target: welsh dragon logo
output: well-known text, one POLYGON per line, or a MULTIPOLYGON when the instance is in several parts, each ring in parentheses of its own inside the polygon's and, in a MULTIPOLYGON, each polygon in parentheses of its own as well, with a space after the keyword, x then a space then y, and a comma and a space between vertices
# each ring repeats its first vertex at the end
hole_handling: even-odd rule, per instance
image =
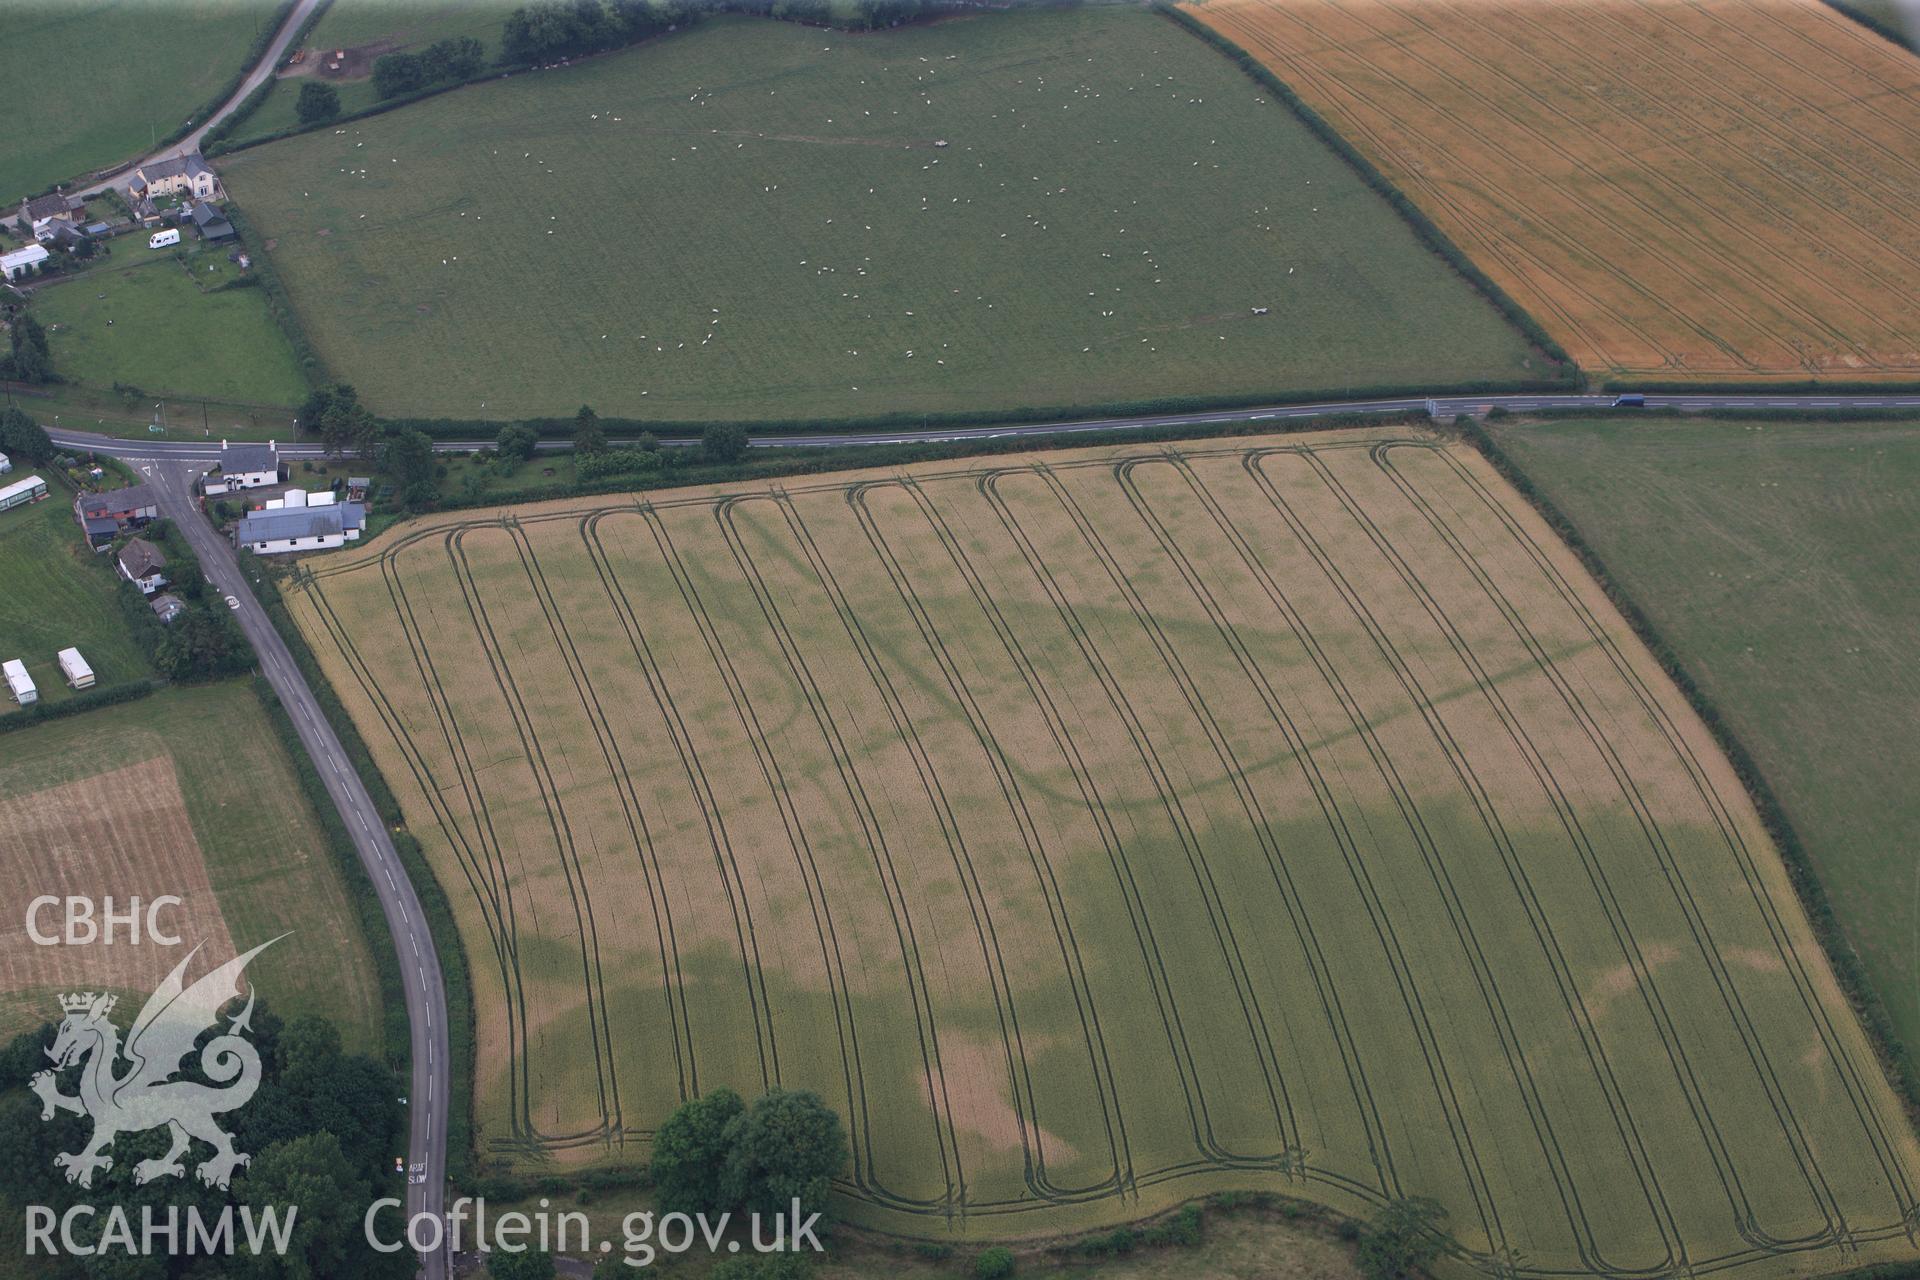
POLYGON ((238 956, 186 986, 182 978, 199 947, 188 953, 146 1001, 123 1043, 109 1017, 117 997, 89 993, 60 996, 64 1017, 53 1046, 46 1051, 56 1068, 37 1073, 29 1084, 43 1102, 42 1121, 64 1110, 93 1119, 93 1134, 83 1150, 54 1157, 69 1181, 91 1188, 94 1171, 111 1169, 113 1161, 105 1152, 117 1135, 167 1126, 171 1132, 171 1147, 163 1157, 138 1162, 134 1181, 143 1184, 161 1176, 182 1177, 191 1138, 212 1145, 216 1154, 197 1165, 196 1174, 203 1183, 226 1190, 235 1169, 250 1163, 213 1118, 247 1104, 258 1087, 262 1069, 256 1048, 246 1039, 255 1002, 250 984, 244 1009, 228 1018, 229 1027, 200 1048, 199 1067, 211 1084, 173 1080, 203 1032, 218 1025, 220 1009, 239 994, 240 973, 277 938, 238 956), (83 1063, 77 1096, 59 1093, 56 1071, 83 1063))

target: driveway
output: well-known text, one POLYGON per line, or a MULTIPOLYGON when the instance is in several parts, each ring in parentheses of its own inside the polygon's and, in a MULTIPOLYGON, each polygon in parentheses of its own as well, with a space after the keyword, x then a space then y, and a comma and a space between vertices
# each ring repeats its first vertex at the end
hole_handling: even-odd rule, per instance
POLYGON ((153 161, 198 151, 207 131, 231 114, 248 96, 273 76, 287 54, 294 35, 313 12, 329 0, 298 0, 278 29, 263 56, 251 67, 235 92, 182 139, 150 154, 138 157, 112 171, 108 177, 71 193, 86 199, 123 186, 125 177, 134 168, 153 161))

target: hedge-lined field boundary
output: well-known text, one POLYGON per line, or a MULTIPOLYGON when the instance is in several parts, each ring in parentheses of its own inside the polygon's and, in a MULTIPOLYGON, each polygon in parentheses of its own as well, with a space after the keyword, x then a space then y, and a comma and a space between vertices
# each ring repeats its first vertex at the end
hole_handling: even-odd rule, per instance
MULTIPOLYGON (((1077 405, 1018 406, 927 414, 903 412, 844 418, 795 419, 790 421, 645 419, 601 415, 598 422, 611 438, 650 433, 662 437, 696 437, 712 426, 738 426, 757 436, 794 435, 1043 423, 1060 423, 1166 414, 1263 409, 1276 406, 1298 406, 1323 401, 1448 398, 1481 394, 1517 394, 1565 392, 1566 384, 1549 380, 1477 381, 1446 384, 1378 384, 1214 396, 1183 396, 1077 405)), ((576 425, 573 415, 512 420, 397 417, 378 419, 385 428, 418 431, 434 439, 491 439, 507 426, 526 426, 545 439, 570 438, 576 425)))
POLYGON ((1569 354, 1517 301, 1487 275, 1442 230, 1377 167, 1278 76, 1228 38, 1167 0, 1155 0, 1154 8, 1176 24, 1213 47, 1286 107, 1323 143, 1351 167, 1368 187, 1383 198, 1415 232, 1417 238, 1474 288, 1537 349, 1564 369, 1555 386, 1581 385, 1584 377, 1569 354))
POLYGON ((1875 16, 1844 0, 1822 0, 1831 8, 1845 17, 1902 48, 1920 52, 1920 48, 1903 32, 1889 25, 1875 16))
POLYGON ((1869 382, 1856 380, 1826 381, 1811 379, 1797 381, 1745 382, 1706 380, 1691 382, 1657 381, 1629 381, 1610 376, 1598 387, 1601 392, 1636 391, 1663 394, 1831 394, 1835 395, 1912 393, 1920 391, 1920 381, 1869 382))
MULTIPOLYGON (((342 702, 287 610, 279 582, 289 571, 262 563, 267 572, 244 575, 344 749, 390 835, 397 856, 420 901, 441 967, 445 994, 449 1056, 448 1178, 462 1184, 471 1175, 473 1152, 472 1086, 475 1058, 475 1018, 468 961, 444 889, 427 862, 418 840, 406 830, 397 800, 342 702)), ((339 814, 296 733, 292 746, 305 784, 310 773, 331 840, 336 827, 346 845, 334 851, 355 869, 350 881, 369 941, 381 964, 389 1059, 405 1066, 410 1058, 404 995, 399 985, 398 954, 373 886, 339 814), (395 987, 387 989, 385 964, 393 964, 395 987)), ((294 729, 276 698, 274 705, 288 733, 294 729)))
POLYGON ((36 702, 32 705, 0 716, 0 735, 104 707, 139 700, 167 686, 167 681, 156 676, 128 681, 108 687, 92 689, 57 703, 36 702))
MULTIPOLYGON (((277 66, 273 73, 224 119, 203 134, 201 151, 203 156, 220 153, 214 149, 263 105, 280 81, 277 66)), ((321 0, 291 36, 287 47, 296 50, 302 47, 315 27, 331 8, 332 0, 321 0)), ((264 45, 255 55, 254 61, 264 50, 264 45)))
POLYGON ((324 835, 324 842, 350 899, 359 931, 373 957, 381 1003, 380 1050, 383 1059, 405 1080, 410 1058, 410 1041, 398 953, 393 946, 372 882, 358 856, 346 827, 277 692, 263 675, 256 672, 249 681, 253 692, 291 764, 302 791, 324 835))
POLYGON ((734 463, 674 462, 649 471, 625 473, 596 480, 493 491, 470 498, 441 496, 432 512, 488 508, 603 495, 671 490, 705 485, 909 465, 916 463, 1010 454, 1053 452, 1067 449, 1409 425, 1427 426, 1425 411, 1408 410, 1400 413, 1333 413, 1280 420, 1243 420, 961 440, 831 446, 770 446, 753 450, 744 460, 734 463))
MULTIPOLYGON (((1823 885, 1798 834, 1749 751, 1649 617, 1619 582, 1578 528, 1477 421, 1461 417, 1453 426, 1528 502, 1578 558, 1705 725, 1732 766, 1780 853, 1795 893, 1849 1003, 1861 1021, 1887 1078, 1903 1103, 1910 1123, 1920 1124, 1920 1075, 1836 916, 1823 885)), ((1915 1271, 1868 1269, 1859 1275, 1912 1275, 1915 1271)))

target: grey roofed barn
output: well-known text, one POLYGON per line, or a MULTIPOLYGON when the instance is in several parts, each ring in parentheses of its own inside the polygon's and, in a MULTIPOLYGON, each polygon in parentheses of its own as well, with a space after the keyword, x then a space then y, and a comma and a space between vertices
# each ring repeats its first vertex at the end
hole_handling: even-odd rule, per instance
POLYGON ((242 545, 265 542, 336 536, 362 527, 365 512, 359 505, 351 503, 333 503, 321 506, 278 508, 250 512, 239 521, 235 531, 235 540, 242 545))

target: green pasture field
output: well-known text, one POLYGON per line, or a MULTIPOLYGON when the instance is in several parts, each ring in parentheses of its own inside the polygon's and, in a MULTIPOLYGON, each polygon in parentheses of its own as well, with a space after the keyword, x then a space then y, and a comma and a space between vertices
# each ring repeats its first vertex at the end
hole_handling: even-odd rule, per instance
MULTIPOLYGON (((96 268, 76 279, 40 288, 32 305, 36 316, 49 331, 52 358, 61 375, 102 391, 120 383, 155 393, 155 400, 141 402, 148 415, 161 393, 266 406, 297 406, 308 390, 287 338, 269 314, 265 292, 258 287, 211 291, 242 274, 220 246, 193 246, 182 263, 171 253, 147 249, 137 237, 122 237, 110 265, 96 268)), ((197 413, 191 427, 201 427, 197 413)))
MULTIPOLYGON (((379 1052, 382 1016, 377 975, 347 893, 293 769, 250 684, 242 679, 192 687, 172 687, 143 698, 9 733, 0 739, 0 806, 18 803, 48 789, 91 780, 159 758, 177 782, 219 914, 234 941, 248 947, 292 931, 248 968, 261 994, 280 1014, 313 1013, 333 1020, 348 1048, 379 1052)), ((8 1036, 47 1017, 51 993, 20 980, 17 949, 1 948, 14 963, 4 967, 11 981, 0 997, 0 1032, 8 1036)), ((40 892, 14 875, 9 890, 22 902, 40 892)), ((132 867, 129 875, 152 877, 152 868, 132 867)))
POLYGON ((853 1150, 839 1205, 858 1224, 950 1241, 1039 1236, 1138 1218, 1211 1190, 1275 1190, 1355 1214, 1402 1195, 1441 1198, 1463 1271, 1526 1277, 1719 1270, 1779 1278, 1920 1256, 1908 1233, 1920 1150, 1730 764, 1576 559, 1479 455, 1410 428, 1061 451, 443 514, 401 524, 349 551, 301 559, 288 606, 388 778, 452 902, 474 975, 480 1158, 522 1176, 645 1159, 653 1129, 679 1100, 719 1085, 817 1089, 846 1120, 853 1150))
POLYGON ((1841 0, 1838 6, 1841 10, 1863 15, 1888 29, 1906 33, 1906 41, 1910 46, 1920 44, 1920 30, 1916 30, 1913 19, 1904 14, 1898 0, 1841 0))
POLYGON ((1920 681, 1911 658, 1920 626, 1920 424, 1649 421, 1633 424, 1557 420, 1540 425, 1489 424, 1502 447, 1577 528, 1675 651, 1756 761, 1799 835, 1906 1046, 1920 1047, 1920 873, 1915 867, 1911 834, 1920 828, 1920 794, 1911 781, 1920 771, 1920 681))
POLYGON ((23 195, 141 155, 206 105, 238 71, 261 25, 273 21, 274 6, 257 0, 78 0, 26 0, 6 6, 4 35, 0 39, 0 84, 7 86, 6 143, 0 147, 0 203, 10 215, 23 195))
MULTIPOLYGON (((72 513, 73 492, 57 469, 16 462, 15 470, 0 478, 0 486, 36 474, 48 481, 49 498, 37 504, 0 511, 0 659, 23 659, 44 703, 57 703, 71 697, 55 656, 64 647, 79 647, 102 688, 154 674, 129 635, 115 595, 120 583, 110 553, 96 553, 87 546, 72 513)), ((17 705, 0 689, 0 720, 18 711, 17 705)))
POLYGON ((147 395, 70 383, 28 389, 16 387, 12 392, 17 405, 49 428, 66 427, 129 439, 224 438, 261 441, 292 438, 296 405, 270 407, 172 394, 147 395), (164 424, 164 431, 152 431, 157 418, 164 424))
POLYGON ((866 36, 761 20, 716 20, 631 50, 461 90, 380 116, 233 154, 223 176, 252 219, 321 358, 381 414, 502 418, 567 413, 586 401, 605 413, 661 419, 784 419, 1090 405, 1179 395, 1234 396, 1537 376, 1524 341, 1292 115, 1197 38, 1140 8, 998 13, 866 36))
MULTIPOLYGON (((459 0, 338 0, 330 6, 303 45, 309 52, 297 75, 281 75, 268 99, 235 133, 236 140, 263 136, 299 125, 295 108, 301 86, 308 80, 314 55, 375 45, 383 52, 420 50, 440 39, 470 36, 482 41, 490 64, 500 56, 503 23, 514 6, 506 3, 464 3, 459 0)), ((369 74, 349 79, 321 78, 339 91, 343 115, 364 109, 379 101, 369 74)))

